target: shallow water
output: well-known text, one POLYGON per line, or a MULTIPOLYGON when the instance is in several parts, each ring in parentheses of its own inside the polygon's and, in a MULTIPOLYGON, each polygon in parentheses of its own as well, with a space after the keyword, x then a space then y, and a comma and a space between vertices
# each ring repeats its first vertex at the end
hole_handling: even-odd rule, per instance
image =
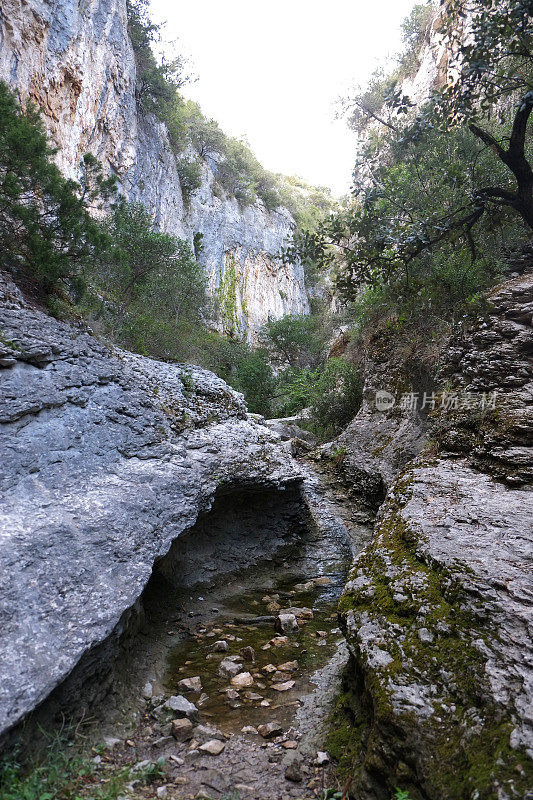
MULTIPOLYGON (((249 588, 234 586, 235 592, 217 603, 218 610, 207 624, 199 624, 193 634, 188 635, 168 651, 164 687, 167 693, 183 693, 177 683, 184 678, 200 676, 203 692, 188 692, 187 697, 200 706, 202 714, 227 733, 236 732, 246 725, 256 726, 274 719, 286 725, 303 696, 316 688, 311 676, 329 661, 342 637, 337 625, 336 605, 343 586, 348 565, 347 561, 322 566, 321 576, 329 581, 328 585, 302 590, 294 576, 284 575, 267 587, 249 588), (288 635, 286 643, 276 646, 270 642, 278 635, 272 622, 249 625, 234 624, 235 618, 276 614, 267 610, 268 598, 276 598, 282 609, 290 607, 310 608, 314 618, 301 620, 298 631, 288 635), (228 678, 219 675, 217 668, 224 657, 239 655, 241 649, 249 646, 255 650, 255 663, 242 660, 242 668, 252 674, 254 684, 239 691, 239 698, 229 700, 225 690, 233 688, 228 678), (298 666, 273 677, 262 669, 268 665, 279 666, 295 660, 298 666), (213 642, 227 640, 228 652, 212 653, 213 642), (294 680, 294 686, 287 691, 277 692, 271 685, 294 680)), ((300 576, 307 582, 311 578, 300 576)))

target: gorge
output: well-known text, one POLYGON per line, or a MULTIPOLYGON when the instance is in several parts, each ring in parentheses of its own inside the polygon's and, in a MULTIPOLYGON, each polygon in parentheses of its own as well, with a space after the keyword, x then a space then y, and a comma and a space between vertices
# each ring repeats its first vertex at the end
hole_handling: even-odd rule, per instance
MULTIPOLYGON (((268 320, 295 323, 276 332, 286 350, 272 356, 273 372, 295 378, 287 394, 305 397, 294 412, 273 420, 249 411, 242 394, 208 369, 142 350, 131 352, 93 326, 68 288, 48 307, 18 261, 3 248, 0 274, 0 800, 193 800, 332 798, 367 800, 533 800, 533 254, 529 232, 512 225, 489 280, 475 264, 476 242, 467 238, 467 272, 449 276, 462 245, 456 238, 442 259, 431 241, 436 277, 430 284, 403 262, 412 296, 391 272, 380 285, 369 272, 350 301, 341 293, 368 253, 332 266, 313 287, 306 285, 305 250, 290 249, 300 225, 282 201, 270 208, 259 192, 248 202, 224 189, 217 175, 224 158, 173 150, 168 125, 142 109, 136 87, 139 79, 125 0, 4 1, 0 9, 0 78, 22 102, 36 103, 63 175, 80 181, 86 151, 96 157, 124 200, 145 206, 156 230, 188 241, 214 304, 216 336, 261 345, 268 320), (187 192, 179 158, 199 162, 200 185, 187 192), (314 419, 320 392, 331 416, 314 419), (316 381, 312 402, 304 390, 316 381), (344 421, 328 427, 332 413, 344 421)), ((445 70, 446 54, 434 19, 423 9, 417 61, 402 85, 420 103, 445 70)), ((413 178, 401 156, 406 141, 382 151, 393 154, 394 203, 405 203, 413 178)), ((311 242, 330 256, 350 208, 344 205, 330 227, 311 230, 311 242)), ((354 219, 379 199, 371 230, 377 230, 390 187, 388 172, 377 194, 365 184, 366 205, 355 205, 354 219)), ((445 162, 432 139, 423 156, 445 162)), ((381 239, 370 256, 391 258, 381 239)), ((450 170, 446 185, 467 180, 450 170)), ((394 106, 388 126, 399 125, 394 106)))

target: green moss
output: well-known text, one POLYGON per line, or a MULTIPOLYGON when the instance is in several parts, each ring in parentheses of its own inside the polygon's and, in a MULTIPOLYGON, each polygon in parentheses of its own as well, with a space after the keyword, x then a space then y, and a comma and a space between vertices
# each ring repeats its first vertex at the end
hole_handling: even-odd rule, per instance
POLYGON ((235 258, 234 254, 227 254, 224 263, 219 286, 215 293, 224 328, 224 333, 230 336, 234 336, 241 333, 241 321, 238 309, 238 297, 237 272, 235 258))

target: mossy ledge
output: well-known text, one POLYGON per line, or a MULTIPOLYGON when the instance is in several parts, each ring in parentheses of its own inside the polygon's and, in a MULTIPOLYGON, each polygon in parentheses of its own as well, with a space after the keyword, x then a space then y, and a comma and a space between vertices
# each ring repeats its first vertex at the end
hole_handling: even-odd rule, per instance
POLYGON ((486 800, 525 797, 533 781, 532 763, 523 750, 510 748, 510 735, 516 724, 514 707, 497 705, 490 691, 485 666, 492 641, 498 636, 486 611, 464 587, 473 578, 467 565, 456 562, 451 569, 429 558, 420 532, 404 510, 410 499, 416 470, 412 467, 397 478, 378 518, 375 539, 356 561, 339 606, 340 623, 349 644, 351 656, 345 673, 343 690, 333 714, 327 748, 338 761, 342 779, 351 778, 350 796, 359 800, 389 800, 397 787, 407 791, 413 800, 486 800))

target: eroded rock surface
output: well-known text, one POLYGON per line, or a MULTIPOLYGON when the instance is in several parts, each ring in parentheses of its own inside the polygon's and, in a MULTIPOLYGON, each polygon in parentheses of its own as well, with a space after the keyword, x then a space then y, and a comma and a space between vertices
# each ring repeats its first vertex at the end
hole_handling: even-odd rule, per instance
MULTIPOLYGON (((200 369, 162 363, 121 351, 87 333, 27 307, 11 285, 3 285, 0 312, 1 359, 4 366, 0 373, 1 522, 0 555, 3 579, 0 606, 1 629, 0 732, 11 728, 40 703, 71 671, 82 657, 118 628, 123 614, 134 605, 149 579, 155 561, 165 555, 179 534, 194 525, 200 513, 209 509, 216 495, 237 487, 273 490, 294 485, 300 478, 297 468, 268 429, 247 418, 243 398, 214 375, 200 369)), ((246 565, 247 551, 235 555, 246 565)))
MULTIPOLYGON (((429 419, 431 446, 393 476, 376 522, 375 539, 354 562, 341 604, 341 619, 352 657, 331 746, 353 776, 354 797, 386 800, 398 785, 414 798, 446 799, 531 797, 533 778, 533 592, 533 498, 531 474, 532 344, 533 275, 527 273, 507 281, 491 293, 489 311, 476 324, 463 328, 449 346, 436 382, 437 404, 429 419), (444 383, 449 398, 458 395, 458 404, 441 407, 439 384, 444 383), (496 406, 488 397, 496 390, 496 406)), ((363 424, 360 441, 357 417, 350 430, 356 444, 347 444, 349 454, 366 447, 368 431, 363 424)))

